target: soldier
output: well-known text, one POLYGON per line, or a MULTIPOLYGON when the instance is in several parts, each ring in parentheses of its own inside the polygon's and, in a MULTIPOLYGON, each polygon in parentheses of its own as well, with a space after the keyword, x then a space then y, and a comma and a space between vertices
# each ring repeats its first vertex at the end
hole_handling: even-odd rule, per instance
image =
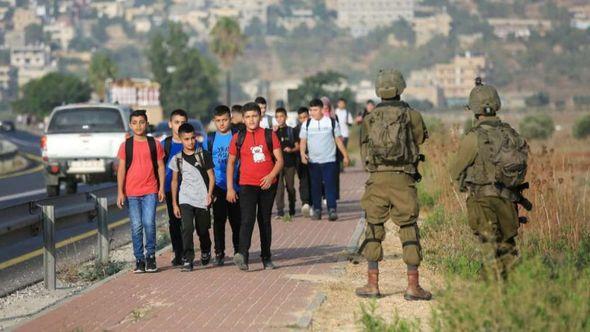
POLYGON ((365 239, 359 250, 368 261, 368 284, 355 290, 359 297, 379 297, 378 277, 379 273, 378 264, 383 258, 382 242, 385 237, 384 223, 391 219, 400 227, 399 235, 403 248, 403 259, 407 266, 408 286, 404 296, 405 300, 431 300, 431 293, 420 287, 418 268, 422 259, 418 226, 417 222, 419 211, 416 183, 421 178, 416 167, 423 156, 419 154, 419 147, 428 136, 421 114, 413 109, 406 103, 400 100, 400 96, 406 86, 404 78, 398 70, 386 69, 379 72, 376 82, 376 93, 382 100, 371 113, 365 117, 361 130, 361 156, 366 168, 371 173, 360 204, 366 213, 366 226, 365 239))
POLYGON ((468 131, 460 143, 459 149, 450 166, 451 177, 458 182, 461 191, 468 191, 467 208, 469 225, 481 242, 484 255, 484 271, 495 278, 505 278, 508 271, 514 264, 518 256, 515 240, 519 225, 518 209, 516 203, 521 203, 527 209, 533 208, 520 192, 529 185, 524 182, 527 166, 528 146, 525 140, 509 125, 501 121, 496 115, 502 104, 495 88, 481 83, 479 77, 470 94, 468 107, 475 115, 474 127, 468 131))

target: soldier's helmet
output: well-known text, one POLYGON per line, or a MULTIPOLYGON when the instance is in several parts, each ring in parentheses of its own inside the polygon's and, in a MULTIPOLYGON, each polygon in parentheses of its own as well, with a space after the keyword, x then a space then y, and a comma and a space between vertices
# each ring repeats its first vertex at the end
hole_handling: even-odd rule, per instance
POLYGON ((381 98, 388 99, 401 95, 406 87, 406 83, 404 78, 400 71, 393 69, 390 68, 386 69, 381 69, 378 74, 375 84, 375 89, 376 95, 381 98))
POLYGON ((476 85, 471 91, 469 97, 469 109, 474 112, 475 115, 495 115, 501 106, 501 101, 497 91, 493 86, 482 84, 480 78, 476 78, 476 85))

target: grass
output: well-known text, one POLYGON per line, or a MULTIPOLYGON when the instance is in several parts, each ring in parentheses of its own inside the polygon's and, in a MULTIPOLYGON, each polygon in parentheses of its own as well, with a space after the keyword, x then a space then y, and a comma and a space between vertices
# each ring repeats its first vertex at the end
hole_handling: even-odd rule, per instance
POLYGON ((104 279, 121 271, 127 267, 128 263, 119 261, 110 261, 105 264, 103 264, 97 261, 92 262, 81 266, 77 265, 68 265, 60 270, 60 279, 70 283, 83 282, 95 282, 104 279))
POLYGON ((363 331, 372 332, 409 332, 420 331, 420 323, 416 320, 409 320, 400 318, 398 313, 394 311, 392 322, 388 322, 381 316, 377 312, 377 304, 375 300, 372 300, 368 305, 360 304, 361 316, 359 320, 359 325, 363 331))

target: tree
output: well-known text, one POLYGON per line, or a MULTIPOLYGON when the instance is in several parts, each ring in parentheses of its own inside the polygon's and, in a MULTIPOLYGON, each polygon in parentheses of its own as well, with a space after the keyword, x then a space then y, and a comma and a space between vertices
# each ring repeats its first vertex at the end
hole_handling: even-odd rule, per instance
POLYGON ((116 64, 105 51, 96 53, 92 57, 91 62, 88 71, 88 75, 89 81, 92 86, 94 90, 102 101, 105 97, 105 80, 109 78, 113 79, 117 77, 118 69, 116 64))
POLYGON ((346 77, 339 73, 332 71, 328 71, 324 72, 320 72, 312 76, 304 78, 303 82, 294 90, 290 90, 288 94, 289 104, 292 109, 296 109, 297 107, 306 105, 311 99, 326 96, 334 101, 341 97, 349 101, 350 110, 354 108, 353 101, 356 99, 354 93, 348 88, 341 89, 342 84, 345 82, 346 77))
POLYGON ((525 105, 529 107, 541 107, 545 106, 549 104, 550 100, 549 96, 544 92, 539 92, 537 93, 525 98, 525 105))
POLYGON ((48 115, 54 107, 67 103, 74 103, 85 102, 90 99, 91 91, 91 87, 87 82, 81 81, 78 77, 70 75, 54 72, 56 73, 50 73, 37 80, 33 80, 24 85, 23 90, 23 96, 12 104, 13 109, 18 112, 25 113, 33 113, 42 116, 48 115))
POLYGON ((211 39, 210 46, 211 50, 218 58, 223 68, 226 72, 226 104, 231 105, 231 79, 230 74, 231 68, 236 58, 241 55, 246 44, 246 36, 242 34, 239 24, 234 19, 227 17, 221 17, 216 23, 210 33, 211 39))
POLYGON ((217 67, 209 60, 203 56, 199 50, 188 45, 189 38, 187 34, 183 32, 181 24, 169 22, 165 29, 156 33, 151 37, 147 55, 154 78, 161 86, 160 96, 163 109, 171 110, 177 108, 183 108, 192 116, 202 117, 207 115, 207 110, 217 101, 218 95, 217 67))

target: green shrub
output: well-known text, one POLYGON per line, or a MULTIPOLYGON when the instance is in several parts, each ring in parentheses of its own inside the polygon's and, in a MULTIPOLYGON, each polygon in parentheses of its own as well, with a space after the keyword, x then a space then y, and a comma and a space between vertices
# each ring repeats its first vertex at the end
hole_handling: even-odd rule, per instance
POLYGON ((420 331, 420 324, 418 320, 414 320, 410 321, 399 317, 397 311, 394 312, 393 321, 390 323, 386 322, 381 316, 376 313, 377 305, 377 301, 373 300, 367 306, 363 304, 360 305, 361 309, 361 317, 359 321, 362 331, 373 332, 403 332, 420 331))
POLYGON ((439 117, 431 116, 426 116, 423 118, 427 129, 430 134, 437 133, 444 133, 445 129, 445 125, 439 117))
POLYGON ((105 264, 103 264, 97 261, 92 264, 84 266, 78 273, 80 278, 85 281, 90 282, 101 280, 107 277, 115 274, 122 270, 126 267, 127 263, 119 261, 110 261, 105 264))
POLYGON ((527 115, 519 124, 519 128, 521 135, 529 139, 547 139, 551 137, 555 129, 555 126, 553 120, 549 115, 545 114, 527 115))
POLYGON ((590 136, 590 114, 587 114, 576 121, 573 127, 573 134, 574 138, 579 139, 583 139, 589 136, 590 136))

